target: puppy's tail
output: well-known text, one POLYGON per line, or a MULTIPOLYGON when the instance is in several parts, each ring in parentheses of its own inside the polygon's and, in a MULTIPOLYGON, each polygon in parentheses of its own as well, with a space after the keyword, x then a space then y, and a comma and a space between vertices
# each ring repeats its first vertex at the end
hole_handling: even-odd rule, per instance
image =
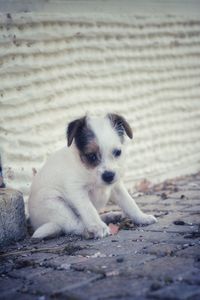
POLYGON ((58 224, 50 222, 42 225, 35 231, 32 237, 33 238, 50 238, 59 235, 62 231, 61 227, 58 224))

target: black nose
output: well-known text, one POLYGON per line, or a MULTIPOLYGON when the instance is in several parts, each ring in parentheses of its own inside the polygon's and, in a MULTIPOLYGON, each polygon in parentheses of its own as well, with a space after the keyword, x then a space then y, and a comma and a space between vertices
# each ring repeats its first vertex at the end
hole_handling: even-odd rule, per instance
POLYGON ((102 177, 103 181, 107 183, 111 183, 113 181, 115 174, 114 172, 109 171, 105 171, 102 175, 102 177))

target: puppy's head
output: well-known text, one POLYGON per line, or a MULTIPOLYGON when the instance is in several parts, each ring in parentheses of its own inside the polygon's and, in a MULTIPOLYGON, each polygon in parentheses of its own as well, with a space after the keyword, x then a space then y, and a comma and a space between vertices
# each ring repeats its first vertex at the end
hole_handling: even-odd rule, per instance
POLYGON ((132 131, 130 126, 126 120, 122 116, 115 114, 108 114, 103 117, 89 115, 73 121, 68 125, 67 134, 68 148, 74 142, 78 151, 82 163, 84 167, 91 171, 92 177, 97 184, 105 184, 109 185, 117 181, 122 174, 123 166, 123 159, 125 155, 124 142, 126 136, 132 139, 132 131))

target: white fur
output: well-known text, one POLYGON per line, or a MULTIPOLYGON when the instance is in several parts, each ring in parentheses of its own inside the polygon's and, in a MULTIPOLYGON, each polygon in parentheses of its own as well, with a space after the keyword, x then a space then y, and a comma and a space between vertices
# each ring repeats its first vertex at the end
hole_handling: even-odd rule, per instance
POLYGON ((87 116, 87 124, 91 127, 97 138, 102 157, 101 163, 93 169, 89 169, 84 165, 79 156, 78 150, 74 142, 70 147, 66 147, 58 151, 50 157, 42 169, 34 178, 29 199, 29 213, 31 222, 35 231, 33 235, 34 238, 43 238, 56 235, 60 233, 91 234, 95 238, 101 238, 110 234, 109 228, 101 219, 97 211, 105 206, 111 197, 136 224, 150 224, 156 222, 155 216, 147 215, 142 212, 126 190, 123 183, 125 148, 124 144, 121 144, 119 137, 111 125, 107 117, 87 116), (116 173, 115 179, 113 183, 108 185, 103 182, 101 176, 105 170, 110 170, 116 173), (113 157, 112 152, 114 148, 118 148, 122 149, 122 155, 118 158, 113 157))

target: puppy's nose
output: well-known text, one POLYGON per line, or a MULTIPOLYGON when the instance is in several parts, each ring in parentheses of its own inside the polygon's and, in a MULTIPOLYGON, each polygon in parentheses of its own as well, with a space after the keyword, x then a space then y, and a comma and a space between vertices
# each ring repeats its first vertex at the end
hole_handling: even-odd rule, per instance
POLYGON ((105 171, 102 175, 102 177, 103 181, 107 183, 111 183, 113 181, 115 174, 114 172, 109 171, 105 171))

